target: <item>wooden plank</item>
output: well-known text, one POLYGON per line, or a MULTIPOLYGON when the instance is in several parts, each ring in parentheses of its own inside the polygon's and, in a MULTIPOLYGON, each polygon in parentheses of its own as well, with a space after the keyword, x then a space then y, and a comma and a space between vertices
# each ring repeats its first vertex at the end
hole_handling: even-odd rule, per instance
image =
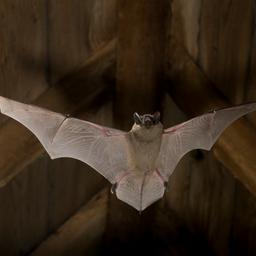
POLYGON ((119 1, 118 14, 118 29, 117 52, 117 72, 116 79, 117 83, 116 92, 116 117, 120 126, 127 129, 133 123, 132 114, 136 111, 140 113, 153 112, 159 107, 156 100, 159 99, 160 86, 159 81, 161 78, 163 63, 165 30, 166 2, 165 0, 158 2, 151 0, 145 0, 133 1, 123 0, 119 1))
POLYGON ((101 250, 99 244, 100 244, 105 228, 105 226, 107 211, 108 194, 106 190, 104 190, 97 194, 89 203, 84 206, 58 229, 57 232, 52 235, 30 254, 31 256, 60 255, 62 256, 67 255, 94 255, 101 250))
MULTIPOLYGON (((110 39, 113 33, 115 16, 109 17, 114 11, 114 4, 107 9, 104 0, 94 1, 29 1, 22 2, 3 0, 0 5, 0 22, 1 28, 0 37, 1 41, 0 50, 0 94, 10 98, 47 107, 59 112, 74 113, 77 117, 77 111, 83 113, 80 117, 105 124, 112 124, 110 110, 111 106, 105 106, 98 114, 98 110, 110 96, 106 91, 109 84, 109 78, 100 77, 112 62, 111 58, 103 57, 102 66, 94 63, 101 59, 101 48, 105 47, 105 39, 110 39), (34 100, 49 87, 48 80, 52 84, 69 71, 76 74, 70 75, 37 100, 34 100), (85 69, 78 72, 77 67, 85 65, 85 69), (99 11, 92 14, 92 8, 99 11), (74 89, 78 85, 78 92, 74 89), (85 97, 83 93, 90 93, 85 97), (91 52, 95 57, 91 58, 91 52), (102 82, 102 91, 100 88, 102 82)), ((105 184, 103 178, 93 170, 84 164, 75 160, 67 159, 50 160, 41 147, 37 148, 32 146, 38 142, 22 127, 14 128, 13 133, 8 128, 19 126, 16 122, 12 125, 8 122, 5 134, 1 129, 2 137, 14 134, 12 138, 5 137, 8 144, 13 139, 14 143, 9 152, 10 162, 14 161, 20 172, 7 186, 1 188, 0 199, 3 207, 0 212, 0 252, 4 255, 26 255, 29 251, 72 214, 96 192, 105 184), (29 160, 29 153, 27 149, 31 147, 38 151, 39 156, 29 160)), ((7 146, 3 147, 1 143, 1 152, 7 151, 7 146)), ((0 124, 6 120, 5 116, 1 115, 0 124)))
POLYGON ((192 0, 188 1, 184 0, 171 0, 171 10, 172 14, 170 18, 170 22, 172 25, 167 28, 169 35, 174 38, 185 46, 188 52, 193 58, 196 62, 198 57, 199 51, 198 39, 200 34, 200 19, 202 0, 192 0))
POLYGON ((47 170, 49 159, 45 155, 27 167, 26 170, 8 185, 0 189, 0 202, 2 206, 0 213, 0 251, 2 255, 25 255, 31 248, 40 242, 48 233, 48 184, 48 174, 47 170))
POLYGON ((75 0, 71 1, 67 0, 59 0, 55 1, 48 1, 48 47, 50 82, 54 83, 64 76, 66 74, 72 71, 73 69, 81 66, 91 53, 113 38, 113 35, 116 30, 116 17, 115 13, 116 9, 116 0, 111 0, 107 1, 103 0, 89 0, 85 1, 75 0))
POLYGON ((190 175, 189 192, 189 197, 187 203, 187 210, 186 215, 187 222, 191 230, 200 237, 200 233, 205 241, 209 241, 210 246, 216 255, 222 255, 220 254, 228 255, 230 249, 228 241, 232 228, 233 222, 232 218, 233 214, 235 195, 235 189, 236 181, 216 159, 211 152, 209 153, 199 152, 202 155, 198 157, 198 152, 194 152, 190 156, 190 162, 189 171, 190 175))
POLYGON ((256 2, 251 0, 239 1, 220 0, 212 1, 192 0, 188 2, 183 0, 174 0, 172 3, 172 24, 169 28, 171 36, 175 38, 180 43, 184 45, 186 49, 193 59, 203 70, 214 84, 233 104, 242 102, 247 92, 245 91, 248 81, 248 77, 251 67, 251 60, 253 60, 253 50, 255 43, 254 35, 255 26, 254 22, 256 14, 254 6, 256 2), (242 20, 239 18, 243 16, 242 20))
MULTIPOLYGON (((174 41, 173 40, 168 52, 168 65, 166 65, 166 74, 168 78, 172 83, 167 88, 171 96, 183 111, 190 116, 194 116, 207 111, 228 105, 225 99, 219 95, 202 71, 192 60, 183 48, 174 41)), ((219 161, 255 195, 256 195, 255 150, 256 140, 255 130, 251 124, 246 119, 242 118, 227 129, 223 134, 215 145, 213 151, 219 161)))
POLYGON ((248 66, 250 59, 253 40, 253 1, 249 0, 243 1, 216 0, 218 1, 202 1, 200 23, 200 34, 198 39, 199 45, 199 61, 200 65, 212 81, 233 104, 237 104, 242 102, 245 95, 244 86, 248 81, 248 66), (242 14, 243 19, 240 18, 242 14))
MULTIPOLYGON (((256 67, 256 3, 254 0, 254 9, 253 7, 254 13, 254 18, 253 16, 254 22, 253 31, 253 35, 250 52, 250 58, 248 62, 247 75, 247 82, 245 86, 245 99, 249 101, 256 101, 256 85, 255 87, 256 81, 256 71, 255 73, 256 67)), ((250 116, 250 120, 255 126, 256 128, 256 113, 255 113, 250 116)))
MULTIPOLYGON (((109 84, 104 76, 105 72, 109 72, 108 68, 112 67, 114 59, 113 49, 114 41, 112 41, 101 49, 100 49, 87 60, 83 68, 79 71, 75 71, 71 74, 67 76, 54 87, 51 88, 41 95, 34 103, 36 105, 51 109, 53 111, 72 114, 82 108, 88 108, 95 104, 97 98, 104 99, 106 95, 105 91, 109 90, 109 84)), ((27 165, 36 159, 43 151, 42 147, 35 137, 23 127, 11 119, 8 123, 1 128, 0 137, 0 152, 1 156, 0 163, 0 186, 3 186, 14 177, 27 165)))
POLYGON ((234 207, 233 222, 232 233, 231 231, 229 242, 230 240, 230 255, 234 255, 236 256, 244 254, 245 255, 254 255, 256 251, 256 202, 255 197, 248 192, 240 183, 237 183, 236 190, 236 199, 234 207))
MULTIPOLYGON (((0 2, 0 43, 0 95, 21 100, 33 100, 39 96, 42 92, 49 87, 45 78, 45 68, 44 64, 46 60, 46 53, 47 49, 46 41, 47 33, 45 28, 46 20, 46 14, 45 1, 43 0, 34 1, 30 0, 24 2, 4 0, 0 2), (30 67, 36 64, 38 68, 37 72, 33 72, 24 65, 24 59, 28 59, 27 58, 31 60, 30 67), (40 65, 37 64, 38 57, 40 60, 40 65)), ((8 118, 1 118, 0 123, 1 124, 8 118)))
MULTIPOLYGON (((193 59, 183 57, 179 62, 179 53, 175 56, 174 50, 169 57, 171 69, 176 67, 179 71, 174 76, 178 75, 181 83, 177 84, 175 78, 170 86, 183 86, 179 92, 179 106, 183 105, 184 112, 193 116, 209 110, 207 106, 207 99, 203 95, 207 94, 210 79, 219 90, 232 102, 256 101, 255 72, 256 68, 255 19, 256 9, 252 10, 252 5, 256 6, 254 1, 210 1, 194 0, 190 1, 174 0, 172 4, 172 25, 169 34, 177 40, 180 44, 185 46, 187 52, 193 59), (188 68, 189 64, 185 62, 194 62, 195 68, 188 68), (199 108, 198 99, 204 103, 199 108), (242 22, 238 17, 244 16, 242 22), (184 106, 188 101, 188 107, 184 106), (195 64, 200 66, 200 70, 195 64), (194 112, 192 108, 197 108, 194 112)), ((200 163, 206 159, 201 160, 198 164, 191 162, 189 154, 180 162, 170 180, 167 199, 171 208, 177 210, 180 215, 186 218, 188 223, 195 231, 195 235, 201 232, 214 250, 214 255, 255 255, 255 195, 249 195, 248 190, 244 189, 240 183, 234 181, 225 168, 213 161, 205 166, 200 163), (189 203, 186 197, 188 193, 189 203), (213 164, 215 167, 212 171, 213 164)), ((255 123, 255 113, 245 117, 255 123)), ((210 152, 204 156, 209 159, 210 152)), ((178 92, 174 88, 173 95, 178 92)), ((216 99, 221 96, 216 93, 216 99)), ((209 108, 215 108, 215 103, 209 108)), ((224 100, 218 103, 223 104, 224 100)))
POLYGON ((116 37, 117 29, 117 0, 107 0, 109 1, 103 0, 88 0, 85 2, 90 3, 91 8, 87 8, 86 17, 87 15, 87 25, 88 23, 87 32, 87 41, 89 46, 93 51, 99 47, 103 44, 116 37))

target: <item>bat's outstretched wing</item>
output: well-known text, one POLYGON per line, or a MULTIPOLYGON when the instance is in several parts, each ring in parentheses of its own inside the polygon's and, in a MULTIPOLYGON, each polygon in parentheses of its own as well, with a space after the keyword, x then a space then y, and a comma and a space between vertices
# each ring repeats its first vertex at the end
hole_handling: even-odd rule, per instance
POLYGON ((64 115, 33 106, 21 103, 2 97, 0 97, 0 112, 18 121, 34 133, 46 150, 52 159, 64 157, 74 158, 83 161, 95 169, 112 183, 115 183, 123 173, 130 168, 128 168, 126 139, 127 133, 114 129, 101 126, 85 121, 74 118, 69 118, 64 115))
POLYGON ((233 122, 244 115, 251 112, 256 111, 256 103, 251 103, 247 104, 211 112, 195 118, 183 123, 165 130, 163 135, 161 148, 157 164, 158 169, 163 178, 163 179, 167 181, 169 176, 171 175, 179 161, 186 153, 194 149, 201 149, 210 150, 218 138, 224 130, 226 128, 233 122))

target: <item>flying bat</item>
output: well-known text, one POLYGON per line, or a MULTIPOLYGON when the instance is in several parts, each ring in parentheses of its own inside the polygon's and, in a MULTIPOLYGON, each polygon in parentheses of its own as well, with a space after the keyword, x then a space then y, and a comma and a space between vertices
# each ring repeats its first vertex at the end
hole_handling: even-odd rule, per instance
POLYGON ((194 118, 165 130, 160 120, 160 113, 140 115, 134 112, 134 124, 130 131, 126 132, 70 117, 41 108, 0 97, 0 112, 18 121, 29 129, 37 137, 52 159, 67 157, 77 159, 89 165, 111 182, 112 186, 112 192, 116 193, 117 198, 125 202, 139 211, 142 211, 157 200, 163 197, 169 177, 173 172, 180 159, 188 152, 195 149, 210 150, 225 128, 237 119, 246 114, 256 110, 256 103, 251 103, 211 112, 194 118))

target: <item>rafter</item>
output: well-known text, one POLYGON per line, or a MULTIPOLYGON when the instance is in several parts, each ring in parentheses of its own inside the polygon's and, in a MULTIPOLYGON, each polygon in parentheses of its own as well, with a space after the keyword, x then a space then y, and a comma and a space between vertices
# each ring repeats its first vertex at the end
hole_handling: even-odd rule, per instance
MULTIPOLYGON (((166 74, 168 82, 167 89, 174 100, 181 109, 190 117, 221 107, 228 106, 229 104, 225 99, 215 88, 200 68, 195 63, 182 46, 173 40, 168 51, 168 62, 166 66, 166 74)), ((256 196, 256 152, 255 148, 256 142, 256 135, 255 128, 246 118, 242 118, 225 130, 225 131, 214 146, 213 151, 218 160, 237 178, 256 196)))
POLYGON ((94 196, 91 201, 84 206, 75 214, 62 225, 55 233, 50 236, 31 254, 31 256, 38 256, 53 255, 57 256, 64 255, 95 255, 95 253, 99 251, 101 239, 105 230, 105 225, 107 213, 107 204, 108 194, 105 189, 94 196))
POLYGON ((117 47, 116 88, 116 109, 115 113, 117 118, 117 125, 123 128, 130 128, 132 121, 131 117, 134 112, 145 113, 155 111, 158 106, 162 89, 159 82, 162 72, 163 66, 165 27, 166 0, 159 1, 151 0, 120 0, 118 6, 118 24, 117 47))

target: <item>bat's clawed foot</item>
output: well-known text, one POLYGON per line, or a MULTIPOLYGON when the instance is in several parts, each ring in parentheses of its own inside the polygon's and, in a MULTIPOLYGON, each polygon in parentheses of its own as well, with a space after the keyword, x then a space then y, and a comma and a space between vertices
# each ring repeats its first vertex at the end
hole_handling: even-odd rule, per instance
POLYGON ((117 184, 118 183, 114 183, 111 187, 111 192, 112 194, 116 194, 117 184))

